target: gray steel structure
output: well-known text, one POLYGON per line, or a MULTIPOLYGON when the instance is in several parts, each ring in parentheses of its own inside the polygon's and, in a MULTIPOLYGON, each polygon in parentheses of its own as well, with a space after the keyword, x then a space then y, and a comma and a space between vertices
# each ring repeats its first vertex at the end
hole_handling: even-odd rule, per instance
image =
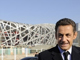
POLYGON ((41 44, 54 45, 56 44, 55 35, 55 29, 54 31, 55 25, 53 24, 37 24, 35 25, 25 24, 13 22, 8 21, 0 20, 0 46, 10 46, 25 45, 31 45, 32 46, 37 44, 41 44))

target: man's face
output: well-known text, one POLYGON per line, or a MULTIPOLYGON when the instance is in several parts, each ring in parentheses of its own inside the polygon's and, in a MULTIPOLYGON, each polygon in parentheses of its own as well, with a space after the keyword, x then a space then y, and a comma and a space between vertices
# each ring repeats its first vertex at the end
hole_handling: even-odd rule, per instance
POLYGON ((74 33, 73 31, 73 27, 70 25, 66 25, 64 26, 60 26, 57 28, 56 39, 58 40, 58 44, 61 49, 64 50, 68 50, 72 45, 73 41, 76 37, 77 36, 77 32, 74 33))

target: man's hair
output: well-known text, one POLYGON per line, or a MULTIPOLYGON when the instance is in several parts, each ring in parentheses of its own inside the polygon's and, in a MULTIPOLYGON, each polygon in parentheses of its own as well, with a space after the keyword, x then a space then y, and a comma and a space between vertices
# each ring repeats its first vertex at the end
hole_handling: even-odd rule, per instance
POLYGON ((57 30, 59 26, 71 25, 73 28, 73 32, 77 31, 76 30, 76 24, 72 19, 66 18, 62 18, 64 19, 60 19, 56 24, 55 29, 56 34, 57 32, 57 30))

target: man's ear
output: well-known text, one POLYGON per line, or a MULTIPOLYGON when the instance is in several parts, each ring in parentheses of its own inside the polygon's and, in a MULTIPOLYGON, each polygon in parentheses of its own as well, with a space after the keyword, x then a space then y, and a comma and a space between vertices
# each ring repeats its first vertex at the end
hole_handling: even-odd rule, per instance
POLYGON ((76 39, 77 35, 77 30, 74 34, 74 39, 76 39))

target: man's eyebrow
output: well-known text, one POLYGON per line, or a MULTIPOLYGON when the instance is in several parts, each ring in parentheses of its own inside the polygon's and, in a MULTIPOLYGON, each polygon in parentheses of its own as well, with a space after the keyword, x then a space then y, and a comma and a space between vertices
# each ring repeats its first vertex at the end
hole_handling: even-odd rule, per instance
POLYGON ((59 34, 63 35, 64 34, 58 33, 59 34))
POLYGON ((62 35, 64 34, 58 33, 58 35, 62 35))

